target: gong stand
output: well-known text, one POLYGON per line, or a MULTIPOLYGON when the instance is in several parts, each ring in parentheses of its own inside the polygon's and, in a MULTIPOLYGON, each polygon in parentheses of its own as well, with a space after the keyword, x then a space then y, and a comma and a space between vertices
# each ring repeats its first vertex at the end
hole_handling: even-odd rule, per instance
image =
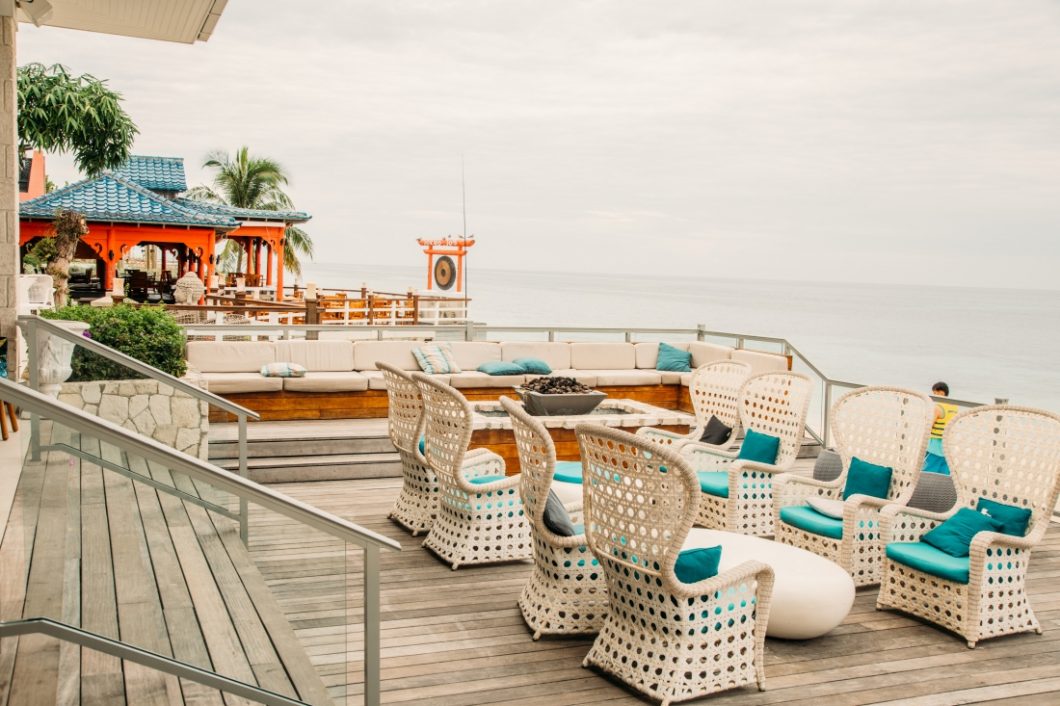
POLYGON ((463 284, 465 261, 468 249, 475 244, 474 236, 466 238, 462 237, 451 237, 431 240, 421 239, 417 241, 424 249, 424 253, 428 256, 427 279, 427 290, 438 289, 447 291, 455 287, 455 291, 460 294, 463 290, 463 284))

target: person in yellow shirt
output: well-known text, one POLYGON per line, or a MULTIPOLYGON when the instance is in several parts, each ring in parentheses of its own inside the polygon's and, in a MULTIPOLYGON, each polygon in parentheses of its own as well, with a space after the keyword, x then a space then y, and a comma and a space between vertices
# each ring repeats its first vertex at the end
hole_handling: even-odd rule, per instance
MULTIPOLYGON (((923 471, 949 475, 950 471, 944 455, 942 439, 946 428, 951 420, 957 415, 958 409, 956 405, 945 403, 936 403, 935 417, 932 427, 924 463, 923 471)), ((932 387, 932 395, 938 397, 949 397, 949 386, 944 382, 937 382, 932 387)))

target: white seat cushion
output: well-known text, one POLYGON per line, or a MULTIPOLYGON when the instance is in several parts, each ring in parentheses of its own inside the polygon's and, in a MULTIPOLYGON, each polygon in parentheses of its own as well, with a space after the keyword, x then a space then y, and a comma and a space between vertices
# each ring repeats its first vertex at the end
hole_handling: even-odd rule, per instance
POLYGON ((552 376, 570 377, 580 383, 590 387, 598 385, 596 371, 590 370, 563 369, 561 370, 554 370, 552 376))
POLYGON ((375 390, 386 390, 386 383, 382 371, 374 370, 368 371, 360 371, 358 372, 368 380, 368 389, 375 390))
POLYGON ((354 343, 354 359, 353 368, 358 371, 378 370, 376 363, 381 361, 392 365, 402 370, 419 371, 420 367, 411 350, 425 344, 417 341, 358 341, 354 343))
MULTIPOLYGON (((636 367, 640 369, 656 369, 659 342, 643 342, 635 344, 636 367)), ((667 342, 673 347, 683 351, 689 351, 689 343, 673 343, 667 342)))
POLYGON ((612 370, 602 369, 583 371, 597 376, 597 386, 610 385, 624 386, 639 385, 657 385, 661 383, 661 373, 651 370, 612 370))
POLYGON ((515 341, 500 343, 502 360, 511 362, 519 358, 536 358, 545 361, 553 371, 563 370, 571 368, 570 344, 563 342, 522 342, 515 341))
POLYGON ((220 394, 279 391, 283 388, 283 378, 275 377, 264 377, 258 372, 204 372, 201 377, 206 381, 208 390, 213 393, 220 394))
POLYGON ((690 383, 693 375, 692 371, 687 373, 680 373, 679 376, 680 384, 686 387, 690 386, 690 383))
POLYGON ((770 372, 778 372, 788 370, 788 360, 786 356, 770 353, 746 350, 733 350, 731 357, 732 360, 746 363, 750 365, 752 369, 752 374, 758 374, 770 372))
POLYGON ((682 383, 682 379, 685 374, 691 376, 691 373, 682 373, 670 371, 658 371, 661 378, 661 384, 668 385, 678 385, 682 383))
POLYGON ((189 341, 187 345, 187 359, 189 366, 203 373, 220 373, 253 372, 258 373, 264 364, 276 362, 296 362, 294 361, 276 361, 274 344, 269 342, 189 341))
POLYGON ((527 376, 522 375, 501 375, 493 376, 477 371, 469 371, 450 375, 449 384, 455 388, 509 388, 521 386, 527 376))
POLYGON ((729 360, 734 349, 729 347, 710 343, 697 341, 690 343, 688 349, 692 355, 691 367, 694 369, 702 366, 708 363, 725 360, 729 360))
POLYGON ((592 342, 576 342, 570 344, 571 358, 571 367, 580 370, 631 370, 636 369, 636 355, 634 346, 630 343, 592 342))
POLYGON ((363 391, 368 389, 368 378, 361 374, 353 371, 314 371, 301 378, 288 378, 284 379, 283 389, 291 392, 336 392, 363 391))
POLYGON ((354 366, 353 353, 354 347, 352 341, 322 340, 282 340, 275 343, 276 362, 288 362, 300 364, 306 368, 308 372, 351 372, 354 366))

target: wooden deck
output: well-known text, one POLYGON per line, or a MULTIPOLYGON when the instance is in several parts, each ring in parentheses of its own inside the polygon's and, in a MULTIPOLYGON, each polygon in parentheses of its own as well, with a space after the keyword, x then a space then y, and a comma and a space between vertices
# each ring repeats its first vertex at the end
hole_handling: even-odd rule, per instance
MULTIPOLYGON (((641 704, 646 702, 611 680, 580 665, 591 639, 548 639, 532 642, 515 602, 529 571, 529 563, 463 568, 455 573, 420 547, 420 542, 384 518, 400 486, 394 479, 287 484, 277 489, 401 541, 404 552, 382 554, 383 703, 436 704, 450 706, 478 704, 562 705, 569 704, 641 704)), ((969 651, 962 639, 898 613, 875 611, 875 588, 859 589, 852 615, 832 634, 806 643, 767 639, 767 692, 744 688, 697 702, 717 704, 857 704, 882 703, 935 705, 979 702, 1057 704, 1060 679, 1060 528, 1054 527, 1033 557, 1029 582, 1035 610, 1046 632, 995 639, 969 651)), ((318 538, 277 516, 254 515, 251 530, 251 553, 332 690, 351 674, 350 694, 359 694, 360 630, 356 625, 347 646, 342 591, 348 592, 349 620, 360 622, 361 594, 358 551, 350 551, 351 581, 327 574, 328 551, 318 538), (341 656, 348 647, 352 663, 344 670, 341 656)))
MULTIPOLYGON (((193 504, 54 451, 38 463, 25 464, 0 551, 0 620, 46 617, 220 673, 225 676, 322 705, 328 698, 324 686, 238 537, 234 523, 193 504)), ((0 704, 7 706, 66 704, 187 704, 219 706, 247 703, 240 699, 78 646, 42 636, 32 635, 0 641, 0 704)), ((133 469, 172 484, 169 473, 134 463, 133 469)), ((175 485, 197 496, 195 486, 181 476, 175 485)))

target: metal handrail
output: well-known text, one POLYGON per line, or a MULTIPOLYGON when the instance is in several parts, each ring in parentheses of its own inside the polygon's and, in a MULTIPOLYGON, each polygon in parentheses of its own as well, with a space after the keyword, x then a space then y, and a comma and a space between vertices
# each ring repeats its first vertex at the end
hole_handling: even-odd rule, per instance
POLYGON ((103 653, 212 688, 270 706, 310 706, 305 702, 232 679, 190 664, 47 618, 32 618, 21 620, 0 622, 0 637, 15 637, 32 634, 51 637, 103 653))

